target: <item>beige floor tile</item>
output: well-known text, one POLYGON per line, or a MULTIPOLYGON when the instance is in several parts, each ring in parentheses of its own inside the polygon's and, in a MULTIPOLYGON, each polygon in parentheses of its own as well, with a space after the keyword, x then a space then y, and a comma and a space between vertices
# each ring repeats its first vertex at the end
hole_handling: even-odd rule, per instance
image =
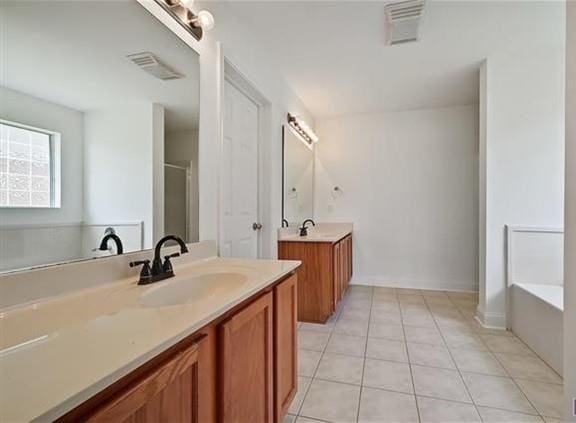
POLYGON ((295 415, 287 414, 286 414, 284 418, 282 423, 295 423, 297 417, 295 415))
POLYGON ((288 413, 290 414, 297 415, 299 412, 304 399, 306 395, 308 389, 312 380, 311 378, 304 377, 298 376, 298 389, 296 395, 289 408, 288 413))
POLYGON ((330 323, 322 324, 315 323, 301 322, 299 328, 299 329, 307 331, 329 333, 333 330, 334 326, 334 323, 330 323))
POLYGON ((398 302, 398 298, 396 294, 392 293, 374 293, 373 300, 376 301, 381 301, 398 302))
POLYGON ((542 418, 536 415, 532 415, 504 410, 485 407, 478 407, 478 410, 482 418, 485 423, 543 423, 542 418))
POLYGON ((444 338, 449 349, 464 349, 482 351, 487 351, 487 348, 479 336, 473 333, 449 334, 444 333, 444 338))
POLYGON ((313 377, 319 363, 320 359, 322 355, 322 352, 317 351, 298 349, 298 372, 299 376, 313 377))
POLYGON ((422 295, 421 290, 417 289, 405 288, 396 288, 396 294, 399 295, 422 295))
POLYGON ((422 397, 418 397, 417 400, 421 423, 454 423, 477 422, 481 422, 482 421, 474 405, 470 404, 465 404, 448 401, 422 397))
POLYGON ((503 329, 494 329, 484 328, 475 318, 471 318, 466 320, 470 326, 473 330, 479 334, 483 335, 487 335, 504 336, 514 337, 513 333, 507 330, 503 329))
POLYGON ((356 422, 360 392, 360 387, 327 381, 319 380, 314 380, 309 389, 299 414, 305 417, 314 418, 334 422, 356 422))
POLYGON ((436 297, 444 298, 448 298, 447 294, 443 291, 437 290, 420 290, 421 294, 425 297, 438 298, 436 297))
POLYGON ((458 371, 445 369, 417 366, 412 366, 412 373, 416 395, 428 396, 439 399, 472 403, 471 399, 469 395, 458 371))
POLYGON ((298 348, 303 349, 318 351, 323 351, 328 341, 330 335, 326 333, 322 333, 302 330, 298 330, 298 348))
POLYGON ((401 316, 399 311, 383 311, 373 310, 370 316, 370 323, 387 324, 392 324, 401 325, 402 321, 401 316))
POLYGON ((437 345, 423 344, 407 343, 409 359, 410 363, 420 365, 452 369, 456 368, 446 347, 437 345))
POLYGON ((406 340, 407 342, 416 343, 420 343, 436 345, 444 345, 444 341, 439 331, 436 327, 422 327, 405 325, 404 328, 406 340))
POLYGON ((367 336, 368 328, 368 321, 356 320, 343 320, 339 319, 336 324, 334 329, 334 333, 344 334, 358 336, 367 336))
POLYGON ((537 410, 541 415, 556 418, 562 417, 563 407, 563 392, 562 385, 544 383, 540 382, 517 379, 516 381, 522 390, 537 410))
POLYGON ((373 289, 373 295, 376 296, 380 294, 391 294, 395 295, 396 293, 396 288, 388 287, 383 287, 375 286, 373 289))
POLYGON ((362 385, 368 387, 384 389, 412 394, 414 392, 413 388, 411 372, 408 364, 388 361, 376 360, 367 358, 365 364, 362 385))
POLYGON ((409 315, 402 314, 402 321, 404 325, 420 326, 425 327, 435 327, 435 322, 431 315, 421 314, 407 314, 409 315))
POLYGON ((356 357, 345 355, 330 353, 325 353, 320 361, 315 377, 319 379, 330 380, 330 381, 354 384, 360 385, 362 382, 362 376, 364 361, 363 357, 356 357))
POLYGON ((321 420, 311 419, 305 417, 299 416, 301 417, 297 417, 296 422, 297 423, 323 423, 321 420))
POLYGON ((483 340, 488 347, 492 352, 499 353, 506 353, 528 355, 535 355, 529 348, 516 337, 510 337, 490 335, 480 335, 483 340))
POLYGON ((400 314, 400 307, 398 302, 394 301, 385 301, 374 299, 372 303, 372 308, 371 306, 372 313, 376 312, 377 313, 386 312, 400 314))
POLYGON ((512 379, 494 376, 483 375, 463 372, 462 375, 465 383, 476 405, 498 408, 532 414, 536 413, 534 409, 512 379))
POLYGON ((493 354, 487 351, 463 350, 452 349, 451 353, 456 365, 461 371, 465 371, 498 376, 507 376, 505 370, 493 355, 493 354))
POLYGON ((397 340, 404 341, 404 333, 402 325, 393 323, 384 323, 370 322, 368 336, 371 337, 383 338, 393 340, 397 340))
POLYGON ((338 320, 355 321, 368 322, 370 315, 370 308, 350 308, 344 307, 342 311, 339 316, 338 320))
POLYGON ((418 423, 418 413, 416 405, 415 397, 412 395, 381 390, 369 388, 363 388, 360 401, 360 407, 358 423, 418 423))
POLYGON ((401 304, 405 303, 410 304, 425 304, 424 296, 420 295, 406 294, 408 295, 398 295, 398 299, 400 303, 401 304))
POLYGON ((551 383, 561 384, 562 380, 558 374, 549 367, 547 365, 543 360, 535 356, 526 356, 513 354, 499 353, 495 353, 496 357, 512 377, 551 383))
POLYGON ((347 308, 368 309, 368 310, 371 308, 372 302, 371 298, 352 298, 345 300, 343 308, 349 307, 347 308))
POLYGON ((369 337, 368 339, 366 351, 366 356, 371 358, 408 363, 408 357, 405 342, 379 338, 373 338, 369 337))
POLYGON ((355 356, 359 357, 363 357, 365 352, 366 338, 342 334, 334 333, 331 337, 327 345, 326 350, 327 352, 336 353, 355 356))

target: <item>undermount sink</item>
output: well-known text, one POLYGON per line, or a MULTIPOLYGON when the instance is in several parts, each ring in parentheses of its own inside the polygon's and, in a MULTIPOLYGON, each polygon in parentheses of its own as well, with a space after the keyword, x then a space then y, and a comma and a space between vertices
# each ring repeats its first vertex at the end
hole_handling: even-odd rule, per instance
POLYGON ((181 305, 221 294, 240 287, 246 283, 247 278, 244 274, 229 272, 216 272, 164 282, 160 282, 158 286, 150 288, 141 295, 141 304, 146 307, 163 307, 168 306, 181 305))

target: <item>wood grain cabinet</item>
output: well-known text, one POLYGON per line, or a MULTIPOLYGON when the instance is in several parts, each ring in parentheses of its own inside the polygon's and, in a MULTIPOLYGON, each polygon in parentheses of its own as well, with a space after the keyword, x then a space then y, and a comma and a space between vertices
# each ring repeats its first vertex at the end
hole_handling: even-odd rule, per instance
POLYGON ((336 309, 339 303, 347 289, 352 276, 352 233, 334 243, 330 242, 278 241, 278 254, 280 259, 299 260, 303 262, 299 270, 298 277, 298 320, 307 322, 324 323, 336 309))
POLYGON ((297 356, 297 277, 294 275, 274 288, 274 322, 275 330, 274 345, 275 367, 275 418, 277 422, 281 422, 292 402, 297 392, 297 371, 298 367, 297 356))
POLYGON ((221 393, 218 398, 222 422, 260 422, 265 423, 273 421, 273 300, 272 292, 264 295, 220 325, 221 368, 221 393))
POLYGON ((269 423, 282 421, 297 391, 297 275, 293 274, 258 293, 200 330, 153 359, 59 419, 62 422, 90 421, 95 422, 129 422, 172 423, 177 422, 206 423, 241 423, 248 422, 269 423))

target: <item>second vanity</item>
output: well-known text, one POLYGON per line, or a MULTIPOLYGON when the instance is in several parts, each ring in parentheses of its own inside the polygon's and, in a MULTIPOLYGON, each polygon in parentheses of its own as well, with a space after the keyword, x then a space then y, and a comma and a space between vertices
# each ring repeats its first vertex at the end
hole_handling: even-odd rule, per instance
POLYGON ((297 227, 284 228, 279 231, 278 246, 278 256, 282 259, 302 261, 302 265, 299 271, 298 294, 298 320, 306 322, 323 323, 335 312, 348 287, 352 275, 353 263, 352 239, 353 225, 349 223, 320 223, 308 228, 307 236, 301 236, 297 227))
MULTIPOLYGON (((183 421, 204 422, 247 421, 270 422, 281 421, 297 390, 296 322, 298 261, 224 259, 215 257, 215 253, 189 259, 185 255, 175 261, 175 278, 144 286, 137 285, 135 275, 109 283, 7 309, 0 316, 0 421, 56 420, 65 421, 183 421)), ((118 267, 126 258, 114 258, 118 267)))

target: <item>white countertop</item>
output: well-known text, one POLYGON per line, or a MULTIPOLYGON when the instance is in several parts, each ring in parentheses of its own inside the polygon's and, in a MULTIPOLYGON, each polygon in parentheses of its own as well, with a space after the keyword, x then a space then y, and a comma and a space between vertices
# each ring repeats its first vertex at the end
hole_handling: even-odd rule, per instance
POLYGON ((145 286, 138 286, 134 277, 49 300, 16 308, 0 314, 0 421, 52 420, 64 414, 187 336, 193 333, 235 306, 298 267, 300 261, 246 260, 211 258, 174 266, 177 277, 145 286), (240 285, 187 304, 162 307, 145 307, 141 302, 141 294, 166 283, 193 277, 197 275, 216 272, 230 272, 243 274, 246 280, 240 285))
POLYGON ((308 235, 303 237, 299 235, 299 226, 294 225, 288 228, 283 228, 279 229, 278 236, 278 241, 301 242, 319 242, 336 243, 353 231, 353 223, 317 223, 315 227, 309 224, 308 229, 308 235))

